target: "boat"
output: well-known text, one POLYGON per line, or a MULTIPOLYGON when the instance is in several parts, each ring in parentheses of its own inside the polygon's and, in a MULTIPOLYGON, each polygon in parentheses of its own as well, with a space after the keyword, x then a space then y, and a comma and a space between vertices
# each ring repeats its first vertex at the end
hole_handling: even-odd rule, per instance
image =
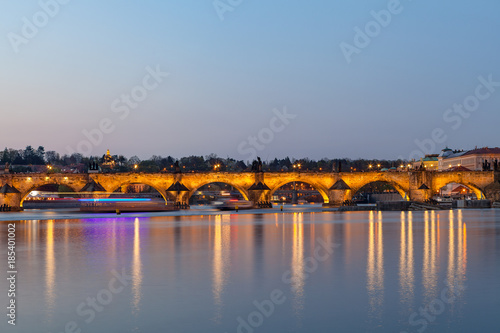
POLYGON ((86 199, 79 199, 80 203, 80 211, 85 212, 103 213, 114 212, 150 212, 169 211, 180 210, 173 204, 169 204, 162 200, 155 200, 148 198, 104 198, 90 199, 84 198, 86 199))
POLYGON ((233 198, 223 198, 225 199, 221 199, 221 201, 217 201, 213 203, 215 207, 216 208, 220 210, 233 210, 250 209, 254 207, 254 206, 252 201, 244 200, 233 198))
POLYGON ((449 196, 435 196, 434 199, 439 203, 444 203, 442 204, 451 203, 453 202, 453 198, 449 196))

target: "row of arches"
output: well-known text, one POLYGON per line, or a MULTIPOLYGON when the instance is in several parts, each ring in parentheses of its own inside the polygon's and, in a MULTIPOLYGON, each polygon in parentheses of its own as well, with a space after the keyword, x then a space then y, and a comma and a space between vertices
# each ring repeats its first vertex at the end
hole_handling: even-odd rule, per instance
MULTIPOLYGON (((269 192, 269 201, 288 203, 292 201, 294 190, 298 200, 304 203, 328 203, 329 198, 326 190, 314 184, 302 181, 288 181, 278 185, 269 192)), ((407 193, 397 184, 384 181, 375 181, 366 184, 352 193, 353 200, 360 202, 373 203, 377 201, 398 201, 406 199, 407 193)), ((190 191, 187 195, 191 203, 208 204, 211 198, 211 193, 225 191, 231 195, 239 195, 242 199, 249 200, 248 192, 236 185, 225 182, 210 182, 190 191)), ((110 197, 117 197, 124 195, 145 196, 164 200, 167 202, 175 200, 175 193, 171 193, 159 188, 152 184, 127 182, 121 185, 112 192, 105 193, 110 197)), ((40 193, 48 192, 59 198, 75 198, 83 195, 79 190, 64 184, 44 184, 31 188, 21 199, 21 206, 27 202, 33 202, 40 198, 40 193)), ((431 195, 447 195, 451 197, 476 198, 485 197, 480 190, 469 185, 452 183, 448 183, 431 195)))

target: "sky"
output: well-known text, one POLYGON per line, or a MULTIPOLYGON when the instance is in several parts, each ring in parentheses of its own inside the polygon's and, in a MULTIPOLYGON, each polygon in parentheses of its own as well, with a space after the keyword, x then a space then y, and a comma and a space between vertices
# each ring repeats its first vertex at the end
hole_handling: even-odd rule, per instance
POLYGON ((146 158, 156 155, 177 157, 215 154, 240 160, 251 160, 258 155, 264 160, 287 157, 319 159, 328 158, 411 159, 427 153, 437 153, 446 146, 456 149, 500 146, 500 45, 498 41, 500 4, 498 0, 467 1, 395 0, 386 1, 208 0, 109 1, 79 0, 0 0, 0 99, 1 117, 0 146, 20 149, 30 145, 65 154, 79 152, 85 155, 103 155, 109 148, 111 153, 146 158))

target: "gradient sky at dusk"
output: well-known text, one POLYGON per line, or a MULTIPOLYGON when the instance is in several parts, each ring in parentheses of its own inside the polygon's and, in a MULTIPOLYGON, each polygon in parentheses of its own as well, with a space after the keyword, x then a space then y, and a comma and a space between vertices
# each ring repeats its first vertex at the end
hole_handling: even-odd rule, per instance
POLYGON ((500 4, 499 0, 461 1, 401 0, 400 11, 348 64, 340 47, 341 42, 353 44, 355 26, 363 29, 373 18, 370 12, 386 9, 390 1, 345 1, 245 0, 220 20, 211 0, 129 1, 69 1, 15 53, 8 33, 22 35, 23 17, 33 22, 33 15, 42 10, 39 1, 1 1, 0 55, 1 147, 23 148, 28 144, 67 154, 67 146, 75 148, 85 137, 81 131, 96 129, 103 118, 112 120, 114 131, 103 135, 102 143, 94 146, 91 154, 102 155, 108 147, 113 154, 148 158, 152 155, 175 156, 216 154, 246 160, 248 156, 238 151, 238 146, 270 125, 275 108, 296 115, 258 154, 264 159, 289 156, 294 157, 408 158, 418 147, 415 141, 430 138, 434 129, 441 128, 448 139, 436 145, 436 152, 446 146, 468 150, 476 146, 500 146, 500 86, 479 104, 479 108, 459 122, 443 120, 446 110, 475 93, 480 76, 500 82, 500 4), (148 66, 170 73, 124 120, 112 108, 113 101, 142 83, 148 66))

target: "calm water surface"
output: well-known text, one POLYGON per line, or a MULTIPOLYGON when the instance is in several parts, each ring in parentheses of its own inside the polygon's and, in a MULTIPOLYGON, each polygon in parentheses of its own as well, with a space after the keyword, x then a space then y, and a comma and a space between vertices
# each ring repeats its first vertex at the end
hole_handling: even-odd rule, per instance
MULTIPOLYGON (((17 326, 8 325, 4 310, 0 324, 1 332, 195 332, 499 332, 500 325, 500 210, 456 210, 433 212, 361 212, 339 213, 299 212, 292 213, 167 216, 147 216, 41 220, 16 220, 17 262, 17 326)), ((0 222, 0 301, 7 306, 7 222, 0 222)))

